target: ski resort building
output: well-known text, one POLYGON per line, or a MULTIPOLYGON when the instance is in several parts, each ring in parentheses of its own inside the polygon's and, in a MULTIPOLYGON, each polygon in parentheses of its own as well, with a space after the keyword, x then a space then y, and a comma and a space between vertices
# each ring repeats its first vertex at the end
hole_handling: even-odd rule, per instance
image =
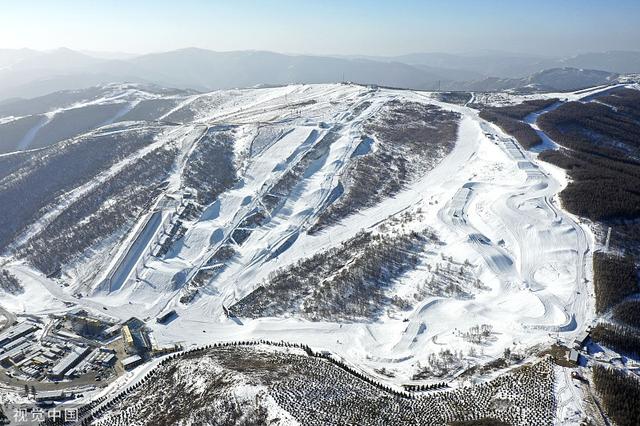
POLYGON ((35 395, 36 402, 41 403, 52 402, 57 401, 61 401, 72 398, 74 394, 60 390, 54 391, 48 391, 40 392, 35 395))
POLYGON ((34 332, 38 329, 38 326, 31 322, 25 321, 11 328, 0 335, 0 348, 15 340, 28 335, 34 332))
POLYGON ((571 349, 568 355, 568 360, 573 363, 577 365, 579 361, 580 355, 578 351, 574 349, 571 349))
POLYGON ((102 332, 101 337, 104 339, 109 339, 115 336, 120 332, 121 326, 118 324, 115 325, 110 327, 106 329, 102 332))
POLYGON ((589 337, 589 333, 585 331, 581 333, 575 338, 574 343, 574 347, 579 348, 577 349, 584 347, 588 341, 589 337))
POLYGON ((166 324, 170 320, 177 316, 176 310, 172 310, 156 318, 157 323, 164 324, 166 324))
POLYGON ((121 361, 124 369, 127 370, 134 368, 143 363, 143 358, 138 355, 133 355, 121 361))
POLYGON ((24 358, 26 354, 30 352, 32 343, 28 341, 24 342, 10 350, 0 355, 0 363, 11 363, 11 362, 15 363, 24 358))
POLYGON ((155 210, 146 215, 142 220, 130 241, 128 246, 120 254, 109 267, 109 271, 103 280, 101 286, 110 290, 118 288, 129 279, 130 275, 136 270, 136 267, 145 253, 148 253, 148 247, 157 231, 161 226, 163 219, 163 215, 161 210, 155 210))
POLYGON ((134 342, 133 343, 133 338, 132 334, 128 325, 124 325, 121 330, 122 336, 126 347, 132 347, 134 342))
POLYGON ((54 379, 59 379, 63 378, 65 374, 74 367, 79 364, 82 359, 89 353, 90 349, 89 347, 81 348, 78 347, 73 350, 51 369, 49 376, 54 379))

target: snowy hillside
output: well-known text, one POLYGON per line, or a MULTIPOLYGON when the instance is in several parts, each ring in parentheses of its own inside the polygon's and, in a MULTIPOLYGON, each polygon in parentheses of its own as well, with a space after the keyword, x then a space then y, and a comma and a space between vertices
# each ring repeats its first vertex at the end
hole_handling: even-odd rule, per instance
MULTIPOLYGON (((200 94, 138 85, 110 85, 67 94, 51 103, 0 105, 0 276, 1 308, 42 319, 81 308, 119 324, 136 316, 150 332, 153 348, 179 344, 184 349, 220 342, 261 339, 291 342, 329 356, 376 382, 397 390, 448 382, 461 400, 497 387, 473 416, 436 417, 425 401, 394 401, 394 405, 413 404, 438 422, 489 417, 525 424, 537 415, 552 416, 553 401, 542 400, 529 415, 495 407, 512 384, 507 377, 540 368, 545 386, 552 386, 553 368, 543 354, 553 342, 569 346, 595 319, 591 262, 598 241, 591 226, 565 210, 557 195, 571 183, 563 168, 540 159, 537 148, 527 152, 514 137, 487 121, 472 106, 509 104, 534 99, 560 99, 581 103, 611 88, 599 87, 580 92, 526 96, 470 93, 468 102, 445 103, 438 94, 346 84, 333 84, 218 91, 200 94), (462 387, 483 382, 493 383, 482 389, 462 387), (170 312, 171 320, 155 319, 170 312)), ((271 377, 271 367, 238 367, 221 352, 201 354, 206 360, 169 364, 154 372, 162 378, 132 396, 140 404, 155 405, 163 383, 178 383, 177 399, 193 394, 193 410, 179 414, 186 424, 198 413, 215 417, 216 410, 247 419, 279 419, 280 424, 293 424, 309 414, 289 390, 296 378, 271 377), (203 393, 209 382, 221 384, 215 395, 203 393)), ((138 380, 157 360, 152 361, 110 383, 102 397, 138 380)), ((290 367, 320 362, 303 354, 262 348, 259 357, 296 357, 290 367)), ((537 124, 538 110, 523 119, 549 144, 553 144, 537 124)), ((372 386, 367 397, 373 406, 388 397, 372 386)), ((534 397, 527 391, 512 397, 526 408, 534 397)), ((455 410, 438 395, 431 397, 448 410, 455 410)), ((123 408, 119 422, 136 417, 123 408)), ((357 392, 339 380, 340 392, 357 392)), ((107 413, 97 424, 114 424, 107 413)))

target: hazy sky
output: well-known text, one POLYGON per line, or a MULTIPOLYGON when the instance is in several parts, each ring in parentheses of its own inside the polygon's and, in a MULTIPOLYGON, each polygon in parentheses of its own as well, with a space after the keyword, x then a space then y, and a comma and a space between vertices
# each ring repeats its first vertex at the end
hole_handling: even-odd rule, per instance
POLYGON ((38 49, 49 49, 63 46, 75 49, 144 53, 192 46, 217 50, 257 49, 293 53, 391 55, 422 51, 470 52, 480 50, 498 50, 555 55, 591 51, 640 49, 640 0, 541 0, 531 1, 509 0, 457 0, 428 1, 322 0, 314 1, 296 0, 229 1, 183 0, 178 1, 150 0, 83 0, 0 0, 0 48, 28 47, 38 49))

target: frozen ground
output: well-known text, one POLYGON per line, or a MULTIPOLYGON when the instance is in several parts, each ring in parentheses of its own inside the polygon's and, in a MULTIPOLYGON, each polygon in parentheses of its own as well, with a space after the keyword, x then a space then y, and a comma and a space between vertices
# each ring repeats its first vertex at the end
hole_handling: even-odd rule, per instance
MULTIPOLYGON (((172 131, 191 142, 202 134, 202 126, 230 125, 234 128, 241 180, 188 225, 187 233, 161 260, 151 257, 141 261, 139 276, 123 273, 119 283, 106 288, 97 281, 87 297, 74 298, 75 282, 66 287, 9 258, 7 267, 21 279, 27 291, 22 296, 1 297, 0 304, 8 310, 38 314, 68 309, 69 302, 103 311, 125 320, 132 316, 147 320, 159 344, 180 342, 187 346, 222 340, 258 338, 299 342, 328 350, 371 375, 398 384, 410 383, 414 374, 430 363, 429 356, 449 349, 459 360, 449 366, 448 378, 467 367, 501 357, 506 348, 527 355, 536 345, 558 339, 569 343, 591 321, 592 303, 588 266, 594 240, 589 231, 557 205, 556 196, 567 183, 563 171, 538 161, 498 128, 480 119, 471 108, 437 102, 427 93, 368 88, 354 85, 296 85, 278 88, 216 92, 188 97, 163 118, 174 121, 187 114, 193 119, 172 131), (271 272, 353 237, 360 229, 374 229, 405 212, 411 213, 408 229, 434 228, 444 243, 423 257, 419 267, 402 277, 393 287, 398 294, 411 294, 438 263, 467 264, 484 287, 470 298, 427 297, 407 311, 387 311, 379 320, 368 322, 312 322, 294 318, 227 319, 222 309, 251 292, 271 272), (432 104, 462 114, 455 148, 436 168, 395 195, 312 236, 305 232, 338 183, 338 178, 361 141, 363 123, 391 99, 432 104), (235 246, 238 254, 221 274, 204 286, 190 304, 179 303, 183 288, 246 216, 261 205, 260 199, 314 144, 330 131, 339 135, 325 155, 314 162, 266 224, 256 228, 241 246, 235 246), (251 148, 262 122, 285 129, 254 152, 251 148), (488 337, 480 343, 471 343, 463 336, 470 328, 484 324, 492 327, 488 337), (179 316, 167 325, 156 324, 154 316, 174 308, 179 316), (394 374, 392 378, 375 372, 383 367, 394 374)), ((169 191, 178 192, 180 170, 176 170, 169 191)), ((563 94, 573 100, 588 94, 563 94)))

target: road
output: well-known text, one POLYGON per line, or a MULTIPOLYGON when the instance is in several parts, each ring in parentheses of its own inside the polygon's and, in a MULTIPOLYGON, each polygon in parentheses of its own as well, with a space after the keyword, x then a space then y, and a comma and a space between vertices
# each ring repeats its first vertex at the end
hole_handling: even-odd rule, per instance
POLYGON ((0 332, 2 332, 9 328, 12 325, 17 321, 16 315, 9 311, 1 307, 0 308, 0 314, 4 319, 1 323, 0 328, 0 332))

